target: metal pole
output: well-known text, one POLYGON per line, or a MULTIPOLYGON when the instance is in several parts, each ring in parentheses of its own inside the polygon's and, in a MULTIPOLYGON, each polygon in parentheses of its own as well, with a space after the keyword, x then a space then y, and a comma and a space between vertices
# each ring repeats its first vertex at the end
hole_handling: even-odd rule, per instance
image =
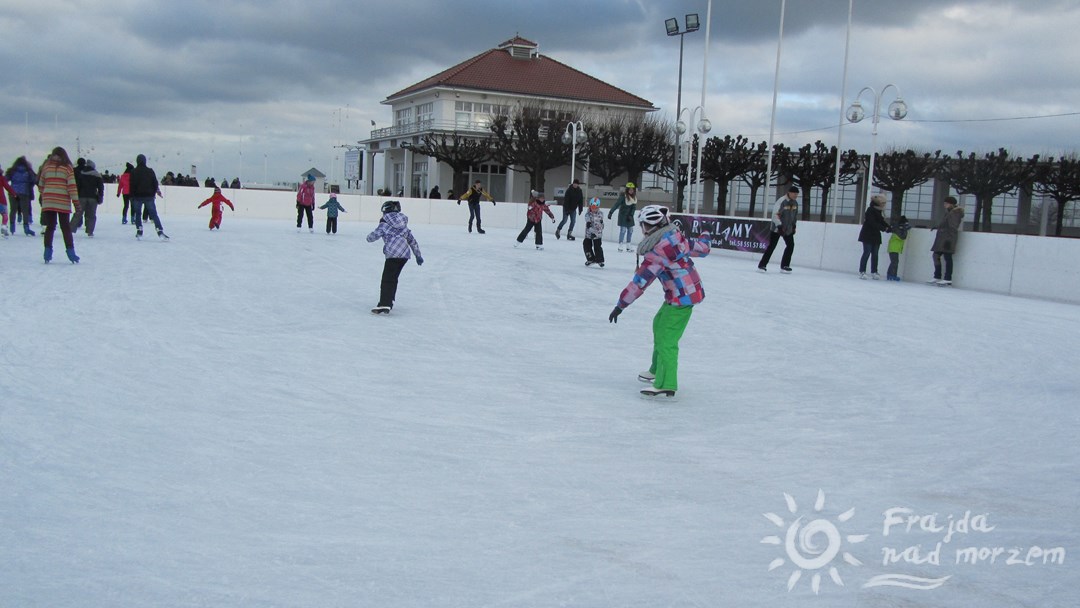
MULTIPOLYGON (((705 38, 705 44, 703 66, 702 89, 700 106, 702 118, 705 116, 706 88, 708 69, 708 59, 711 30, 711 16, 712 0, 708 0, 706 19, 705 38)), ((701 139, 704 135, 699 133, 697 172, 698 178, 700 181, 701 158, 702 144, 701 139)), ((702 199, 697 208, 697 212, 701 213, 701 208, 704 202, 703 193, 704 191, 702 179, 702 199)))
POLYGON ((786 0, 781 0, 781 5, 779 35, 774 78, 774 87, 772 99, 772 107, 770 125, 770 134, 769 134, 765 200, 763 200, 763 218, 767 218, 769 214, 771 196, 776 193, 771 192, 772 168, 775 122, 778 89, 779 85, 780 63, 781 59, 785 9, 786 9, 786 0))
POLYGON ((872 131, 872 151, 871 153, 864 199, 864 205, 869 204, 873 182, 876 154, 876 140, 878 129, 880 105, 881 94, 874 93, 874 101, 872 122, 873 126, 872 131))
POLYGON ((842 148, 842 131, 845 119, 845 103, 850 41, 853 7, 853 0, 849 0, 849 6, 842 81, 840 100, 840 116, 838 126, 837 151, 835 173, 831 199, 832 212, 831 221, 836 223, 839 192, 839 179, 841 170, 842 148))
MULTIPOLYGON (((677 212, 679 209, 679 180, 680 158, 680 135, 676 129, 674 157, 673 206, 677 212)), ((679 34, 680 42, 677 102, 676 111, 677 112, 676 123, 681 112, 681 93, 682 81, 683 59, 683 43, 685 33, 679 34)))

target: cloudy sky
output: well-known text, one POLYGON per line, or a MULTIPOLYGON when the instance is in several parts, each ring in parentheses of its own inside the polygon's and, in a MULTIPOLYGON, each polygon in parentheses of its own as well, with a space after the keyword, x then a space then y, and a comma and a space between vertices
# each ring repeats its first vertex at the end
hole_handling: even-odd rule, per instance
MULTIPOLYGON (((53 145, 62 145, 115 172, 138 153, 145 153, 160 173, 197 168, 198 176, 241 177, 246 181, 293 180, 311 165, 340 178, 343 152, 334 146, 367 138, 372 121, 386 127, 391 119, 385 96, 519 35, 539 43, 542 53, 650 100, 665 117, 675 117, 679 39, 665 36, 664 19, 697 11, 703 28, 685 37, 683 106, 701 104, 707 0, 550 0, 541 4, 485 0, 351 0, 170 0, 0 0, 0 54, 7 59, 0 83, 0 160, 6 168, 21 153, 38 163, 53 145)), ((1061 154, 1080 146, 1080 47, 1073 42, 1080 28, 1080 0, 855 0, 845 108, 861 88, 896 84, 910 108, 905 121, 882 120, 877 141, 878 150, 894 146, 954 152, 1007 148, 1017 154, 1061 154)), ((713 0, 705 108, 717 134, 742 134, 760 141, 768 139, 781 0, 713 0)), ((848 0, 789 0, 786 9, 775 139, 790 145, 837 141, 848 0)), ((843 128, 843 146, 869 152, 871 127, 869 120, 843 128)), ((863 94, 864 107, 873 107, 873 95, 863 94)), ((890 88, 882 106, 894 98, 890 88)))

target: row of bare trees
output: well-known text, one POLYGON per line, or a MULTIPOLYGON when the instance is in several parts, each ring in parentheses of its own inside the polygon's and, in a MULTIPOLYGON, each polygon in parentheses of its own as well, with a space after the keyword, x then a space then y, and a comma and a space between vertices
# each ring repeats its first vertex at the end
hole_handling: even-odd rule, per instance
MULTIPOLYGON (((462 193, 467 187, 469 167, 492 161, 529 176, 531 189, 544 190, 547 171, 565 166, 571 155, 571 145, 564 137, 569 120, 582 120, 589 139, 577 147, 578 170, 585 168, 607 185, 623 174, 637 183, 648 171, 677 183, 681 211, 682 192, 690 178, 696 178, 697 145, 675 177, 673 169, 673 126, 655 116, 631 117, 618 114, 602 120, 590 120, 538 106, 518 106, 509 116, 492 116, 489 132, 435 132, 423 134, 417 143, 406 143, 402 147, 441 161, 453 170, 453 191, 462 193)), ((933 179, 941 178, 960 194, 975 196, 974 230, 990 231, 993 198, 1022 189, 1048 196, 1057 203, 1056 235, 1061 234, 1066 205, 1080 199, 1080 161, 1075 154, 1056 158, 1013 158, 1005 149, 983 154, 957 152, 955 157, 933 152, 891 149, 876 156, 873 186, 891 194, 891 217, 901 216, 905 193, 933 179)), ((754 216, 758 192, 768 183, 768 142, 753 142, 740 135, 708 138, 700 148, 702 178, 716 183, 716 213, 725 215, 729 184, 740 179, 750 190, 749 215, 754 216)), ((820 194, 819 221, 827 220, 829 196, 837 175, 837 149, 818 141, 795 149, 774 143, 771 178, 780 183, 792 183, 802 190, 802 219, 810 219, 813 192, 820 194)), ((868 158, 849 149, 840 154, 839 185, 853 185, 868 164, 868 158)))

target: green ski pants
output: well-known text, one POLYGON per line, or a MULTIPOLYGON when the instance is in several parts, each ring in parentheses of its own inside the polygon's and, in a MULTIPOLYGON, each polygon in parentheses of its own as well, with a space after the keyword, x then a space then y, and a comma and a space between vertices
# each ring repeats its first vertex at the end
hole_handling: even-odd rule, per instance
POLYGON ((692 313, 693 306, 676 306, 665 303, 661 307, 653 319, 653 329, 654 345, 650 370, 656 376, 653 385, 656 389, 678 390, 677 374, 678 370, 679 342, 686 328, 692 313))

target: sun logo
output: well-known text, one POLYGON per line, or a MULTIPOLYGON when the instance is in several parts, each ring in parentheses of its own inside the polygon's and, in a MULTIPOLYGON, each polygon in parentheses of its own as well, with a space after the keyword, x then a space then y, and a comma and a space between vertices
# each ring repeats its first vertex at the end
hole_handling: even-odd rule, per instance
MULTIPOLYGON (((859 566, 863 563, 846 551, 842 551, 844 541, 854 544, 863 542, 868 535, 850 535, 842 536, 836 524, 829 520, 812 515, 799 516, 790 524, 782 517, 773 513, 764 513, 764 517, 781 529, 787 528, 784 536, 765 536, 760 543, 784 546, 786 555, 795 567, 788 579, 787 588, 790 593, 806 571, 813 572, 811 579, 811 588, 815 594, 819 593, 823 570, 827 567, 828 576, 838 586, 844 586, 838 568, 831 563, 842 552, 843 561, 853 566, 859 566)), ((784 493, 789 513, 796 517, 799 510, 796 501, 791 495, 784 493)), ((820 488, 814 507, 814 513, 821 513, 825 505, 825 494, 820 488)), ((835 517, 837 522, 844 523, 851 519, 855 512, 853 508, 835 517)), ((785 565, 788 561, 781 557, 772 561, 768 568, 770 572, 785 565)))

